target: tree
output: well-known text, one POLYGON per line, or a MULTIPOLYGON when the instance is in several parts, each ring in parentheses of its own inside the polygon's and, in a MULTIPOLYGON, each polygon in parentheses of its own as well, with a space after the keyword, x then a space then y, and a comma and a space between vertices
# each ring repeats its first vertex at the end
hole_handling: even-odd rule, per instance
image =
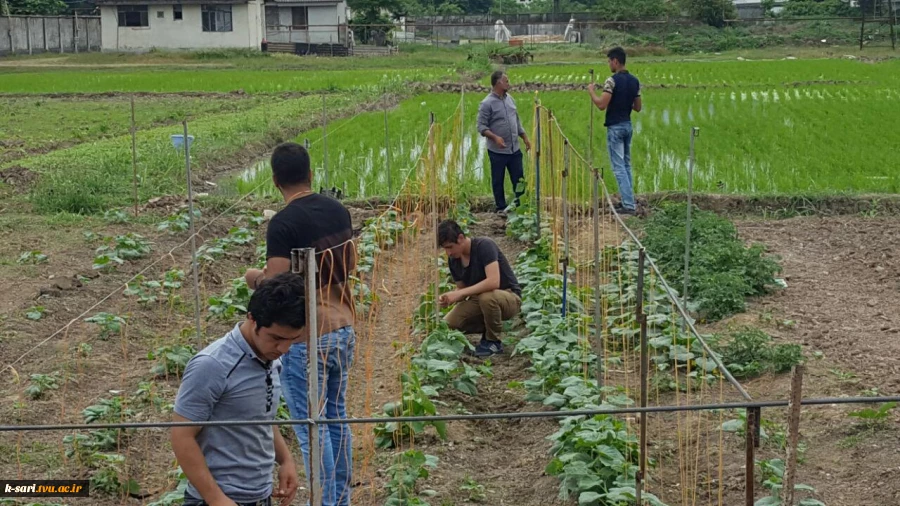
POLYGON ((737 12, 732 0, 682 0, 683 6, 692 18, 718 28, 724 27, 726 20, 736 18, 737 12))
POLYGON ((64 13, 66 9, 66 3, 61 0, 8 0, 10 14, 15 15, 58 15, 64 13))

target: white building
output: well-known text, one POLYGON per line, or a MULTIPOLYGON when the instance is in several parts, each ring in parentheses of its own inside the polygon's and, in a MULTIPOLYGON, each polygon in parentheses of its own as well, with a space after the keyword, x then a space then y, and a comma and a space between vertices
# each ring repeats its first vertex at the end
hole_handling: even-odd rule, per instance
POLYGON ((267 0, 211 0, 100 0, 101 22, 101 46, 103 51, 146 51, 153 48, 174 49, 244 48, 261 49, 263 41, 287 43, 330 44, 347 45, 347 8, 345 0, 267 0))
POLYGON ((344 46, 347 42, 347 26, 348 8, 345 0, 268 0, 265 5, 265 32, 267 41, 277 43, 340 44, 344 46))
POLYGON ((167 0, 101 0, 101 46, 103 51, 141 51, 153 48, 181 49, 236 48, 260 49, 264 34, 264 20, 261 0, 183 0, 178 3, 167 0))

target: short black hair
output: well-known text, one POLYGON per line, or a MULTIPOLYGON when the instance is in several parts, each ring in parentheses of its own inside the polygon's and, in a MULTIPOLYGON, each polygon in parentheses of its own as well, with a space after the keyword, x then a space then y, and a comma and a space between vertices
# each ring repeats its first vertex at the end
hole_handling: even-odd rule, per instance
POLYGON ((441 222, 438 227, 437 232, 437 243, 438 247, 442 247, 444 244, 451 243, 457 243, 459 236, 464 234, 464 233, 460 226, 456 221, 447 219, 441 222))
POLYGON ((280 186, 291 186, 306 183, 310 183, 310 159, 309 154, 305 147, 299 144, 291 142, 286 142, 277 146, 273 152, 271 158, 271 165, 275 182, 280 186))
POLYGON ((505 74, 505 72, 501 70, 500 70, 493 72, 491 75, 491 86, 493 87, 497 85, 497 84, 500 80, 505 74))
POLYGON ((284 272, 264 281, 252 294, 248 306, 248 312, 252 317, 256 324, 257 329, 264 327, 270 327, 274 324, 296 329, 304 328, 307 322, 306 299, 304 280, 300 275, 290 272, 284 272))
POLYGON ((620 64, 624 65, 626 62, 626 55, 625 50, 621 47, 617 46, 612 49, 607 53, 607 57, 611 59, 616 59, 620 64))

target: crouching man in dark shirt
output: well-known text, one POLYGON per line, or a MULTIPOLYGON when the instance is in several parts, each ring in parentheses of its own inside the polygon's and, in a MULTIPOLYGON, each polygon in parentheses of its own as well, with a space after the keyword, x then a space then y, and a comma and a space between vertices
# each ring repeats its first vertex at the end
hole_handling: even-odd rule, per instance
POLYGON ((440 296, 439 303, 444 307, 457 304, 444 318, 449 327, 467 333, 482 333, 482 338, 474 353, 477 357, 486 357, 503 352, 501 340, 502 322, 512 318, 521 311, 521 290, 509 262, 492 239, 485 237, 467 238, 457 223, 448 219, 438 226, 437 243, 447 252, 451 274, 458 288, 440 296))

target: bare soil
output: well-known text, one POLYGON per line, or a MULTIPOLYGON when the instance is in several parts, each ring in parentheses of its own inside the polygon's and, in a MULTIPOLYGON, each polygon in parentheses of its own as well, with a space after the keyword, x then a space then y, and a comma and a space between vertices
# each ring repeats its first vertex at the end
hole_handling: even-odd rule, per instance
MULTIPOLYGON (((762 242, 781 258, 789 288, 751 302, 748 312, 701 330, 719 332, 731 325, 752 324, 769 332, 778 342, 800 342, 808 359, 804 397, 836 397, 868 394, 895 395, 900 387, 900 316, 893 309, 900 306, 900 261, 894 247, 900 226, 894 218, 836 217, 799 217, 783 220, 741 219, 737 225, 745 240, 762 242)), ((79 321, 2 374, 0 418, 14 424, 81 423, 81 410, 116 391, 132 394, 150 376, 147 352, 169 342, 193 343, 193 335, 179 332, 192 322, 192 297, 189 289, 182 290, 183 304, 145 308, 120 295, 95 310, 131 316, 124 335, 100 340, 96 326, 79 321), (31 374, 59 371, 65 380, 43 400, 30 400, 23 395, 31 374), (82 342, 93 346, 87 355, 78 352, 82 342)), ((83 242, 80 228, 59 227, 51 239, 34 227, 18 233, 0 249, 2 258, 13 258, 25 247, 35 245, 50 256, 50 263, 36 266, 0 265, 2 285, 16 289, 0 291, 0 307, 4 321, 0 342, 0 362, 5 367, 122 283, 151 260, 126 264, 115 274, 72 281, 77 274, 90 275, 94 245, 83 242), (38 304, 46 307, 45 317, 36 323, 23 318, 24 310, 38 304)), ((558 428, 554 420, 451 422, 448 442, 426 436, 415 447, 440 458, 440 465, 422 485, 437 492, 432 504, 468 504, 470 493, 460 487, 470 478, 485 487, 486 504, 558 504, 558 481, 542 473, 549 458, 547 437, 558 428)), ((804 407, 800 431, 807 448, 797 481, 817 488, 815 496, 832 506, 880 506, 900 503, 896 461, 900 440, 895 413, 882 427, 866 428, 847 414, 863 406, 804 407)), ((421 243, 410 243, 388 255, 376 287, 382 300, 377 318, 357 324, 358 343, 349 396, 349 411, 355 417, 378 413, 381 405, 399 395, 397 343, 409 342, 409 318, 425 285, 419 274, 408 268, 430 252, 430 238, 422 236, 421 243)), ((719 481, 717 417, 683 418, 662 416, 651 418, 651 451, 660 461, 659 469, 651 471, 652 489, 673 504, 681 504, 682 463, 678 461, 679 438, 691 421, 699 427, 690 441, 712 442, 692 469, 707 480, 701 487, 715 504, 719 481)), ((65 454, 64 431, 0 434, 0 464, 18 477, 78 478, 87 475, 83 466, 65 454)), ((493 378, 480 378, 478 396, 446 395, 443 412, 535 411, 541 407, 524 403, 522 394, 507 385, 528 378, 527 359, 505 355, 493 358, 493 378)), ((122 438, 128 473, 153 500, 175 483, 165 474, 175 467, 165 431, 144 431, 122 438)), ((354 427, 356 470, 355 504, 381 504, 388 453, 373 450, 370 426, 354 427)), ((743 496, 743 438, 724 433, 721 477, 725 504, 740 504, 743 496)), ((253 260, 253 247, 247 247, 218 263, 204 278, 203 298, 223 291, 227 282, 253 260)), ((767 376, 744 383, 755 399, 786 399, 790 388, 788 375, 767 376)), ((156 233, 150 225, 95 226, 93 231, 111 235, 130 229, 154 239, 154 258, 184 239, 156 233)), ((503 223, 490 214, 480 214, 475 234, 493 236, 512 261, 522 246, 503 235, 503 223)), ((158 378, 152 387, 162 406, 173 401, 179 380, 158 378)), ((188 267, 187 253, 178 250, 147 277, 157 278, 171 266, 188 267)), ((139 421, 164 420, 170 415, 150 405, 134 404, 139 421)), ((224 333, 232 323, 211 320, 205 333, 209 341, 224 333)), ((139 499, 95 496, 89 504, 141 504, 139 499)), ((236 217, 211 227, 209 237, 224 236, 236 217)), ((763 419, 784 423, 784 409, 765 409, 763 419)), ((783 457, 775 446, 764 443, 757 458, 783 457)), ((376 210, 352 210, 355 228, 376 210)), ((581 227, 576 242, 589 241, 581 227)), ((737 400, 733 394, 724 393, 722 399, 737 400)), ((663 395, 657 403, 674 403, 663 395)), ((757 499, 765 494, 757 483, 757 499)))

